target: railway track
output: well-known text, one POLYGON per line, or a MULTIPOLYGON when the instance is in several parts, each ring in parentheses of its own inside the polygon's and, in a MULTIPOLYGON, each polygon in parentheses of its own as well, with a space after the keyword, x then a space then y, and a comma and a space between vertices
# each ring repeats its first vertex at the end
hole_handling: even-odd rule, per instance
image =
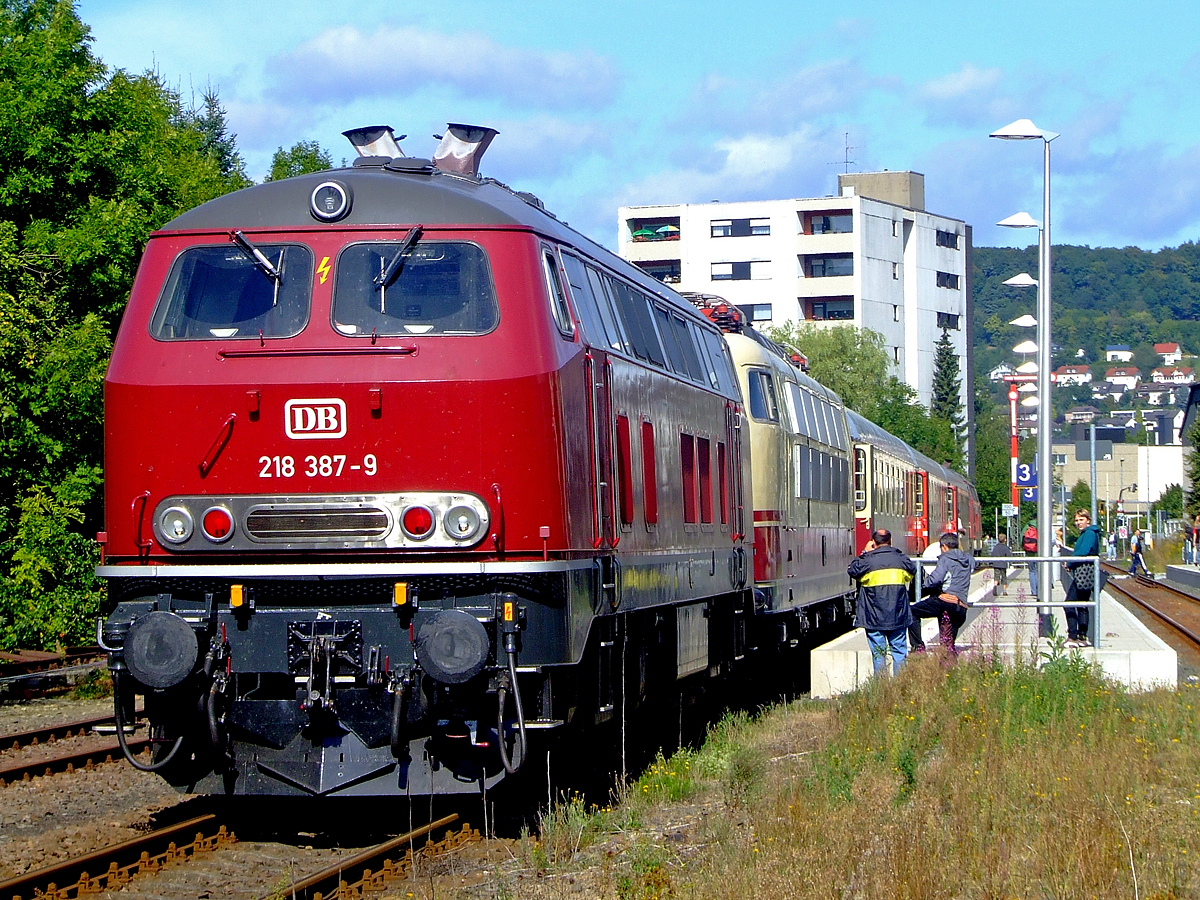
POLYGON ((1102 563, 1104 570, 1111 575, 1127 575, 1123 578, 1110 578, 1105 588, 1127 598, 1167 628, 1174 638, 1176 649, 1200 660, 1200 600, 1192 595, 1159 581, 1141 575, 1129 577, 1123 569, 1108 563, 1102 563))
POLYGON ((37 651, 0 652, 0 695, 15 692, 26 699, 68 691, 76 680, 105 665, 104 656, 99 647, 74 647, 60 653, 37 651))
POLYGON ((31 900, 35 897, 51 900, 75 900, 83 896, 117 890, 130 899, 177 895, 168 868, 191 862, 212 869, 207 873, 179 872, 180 879, 233 889, 237 896, 323 900, 358 898, 368 892, 382 890, 388 882, 411 876, 417 866, 480 839, 479 833, 466 824, 458 831, 449 830, 441 840, 428 839, 423 846, 415 847, 416 840, 448 827, 459 818, 455 813, 354 854, 338 857, 334 863, 299 879, 278 877, 295 866, 288 853, 295 848, 239 843, 237 836, 213 814, 206 814, 0 883, 0 900, 31 900), (224 865, 210 858, 220 849, 230 851, 224 865), (224 884, 222 876, 231 876, 239 882, 234 886, 224 884), (150 874, 161 876, 154 880, 134 881, 150 874))
MULTIPOLYGON (((123 760, 122 751, 116 740, 105 744, 32 760, 27 760, 0 766, 0 787, 19 781, 28 781, 35 777, 79 770, 89 770, 103 763, 123 760)), ((125 743, 134 754, 143 752, 152 743, 146 738, 129 738, 125 743)))
POLYGON ((69 722, 26 731, 0 735, 0 751, 15 750, 28 746, 36 746, 42 744, 52 744, 58 741, 102 732, 107 729, 115 732, 115 726, 112 714, 91 718, 74 720, 69 722))

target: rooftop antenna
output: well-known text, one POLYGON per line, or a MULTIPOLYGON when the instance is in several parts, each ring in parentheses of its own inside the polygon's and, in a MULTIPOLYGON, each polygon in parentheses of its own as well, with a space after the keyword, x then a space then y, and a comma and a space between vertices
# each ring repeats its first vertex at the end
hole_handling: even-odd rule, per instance
POLYGON ((859 148, 855 147, 850 144, 850 139, 849 132, 844 133, 844 159, 838 162, 828 163, 831 165, 842 165, 846 174, 848 174, 851 165, 857 165, 857 160, 851 159, 851 151, 859 148))

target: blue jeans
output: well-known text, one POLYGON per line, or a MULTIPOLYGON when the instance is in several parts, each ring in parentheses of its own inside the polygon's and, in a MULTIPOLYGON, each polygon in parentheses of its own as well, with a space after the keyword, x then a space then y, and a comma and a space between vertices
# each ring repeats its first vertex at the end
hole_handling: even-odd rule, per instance
POLYGON ((887 654, 890 648, 893 665, 893 674, 897 674, 904 662, 908 652, 907 631, 906 627, 885 631, 878 631, 866 630, 866 636, 871 651, 875 674, 879 674, 885 669, 887 654))

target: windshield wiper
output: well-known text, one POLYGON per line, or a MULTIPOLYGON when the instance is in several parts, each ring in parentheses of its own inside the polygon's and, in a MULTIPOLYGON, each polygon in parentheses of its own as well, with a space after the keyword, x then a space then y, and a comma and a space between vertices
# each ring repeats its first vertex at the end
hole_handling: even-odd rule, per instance
POLYGON ((374 280, 374 284, 378 287, 385 289, 393 283, 398 276, 408 255, 422 235, 422 227, 418 225, 411 228, 399 246, 395 254, 374 280))
MULTIPOLYGON (((280 268, 270 262, 266 256, 237 229, 230 234, 231 239, 238 247, 273 284, 274 290, 272 307, 277 307, 279 289, 282 277, 280 268)), ((283 250, 281 247, 278 264, 282 265, 283 255, 283 250)))

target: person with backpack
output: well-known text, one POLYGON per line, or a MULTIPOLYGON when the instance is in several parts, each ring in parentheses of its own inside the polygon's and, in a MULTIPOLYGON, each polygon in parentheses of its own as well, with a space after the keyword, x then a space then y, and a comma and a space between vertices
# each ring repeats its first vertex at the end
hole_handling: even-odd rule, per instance
MULTIPOLYGON (((1022 550, 1028 555, 1038 555, 1038 531, 1035 525, 1031 523, 1025 530, 1022 536, 1021 543, 1022 550)), ((1038 566, 1036 562, 1030 562, 1028 565, 1031 593, 1035 598, 1038 594, 1038 566)))
MULTIPOLYGON (((1066 563, 1066 571, 1062 577, 1067 602, 1091 602, 1096 576, 1095 564, 1091 562, 1066 563)), ((1089 511, 1081 508, 1074 512, 1074 523, 1080 534, 1071 552, 1072 557, 1098 556, 1100 549, 1100 534, 1098 526, 1092 524, 1089 511)), ((1068 646, 1079 647, 1087 645, 1091 610, 1087 607, 1066 607, 1064 611, 1068 628, 1068 646)))

